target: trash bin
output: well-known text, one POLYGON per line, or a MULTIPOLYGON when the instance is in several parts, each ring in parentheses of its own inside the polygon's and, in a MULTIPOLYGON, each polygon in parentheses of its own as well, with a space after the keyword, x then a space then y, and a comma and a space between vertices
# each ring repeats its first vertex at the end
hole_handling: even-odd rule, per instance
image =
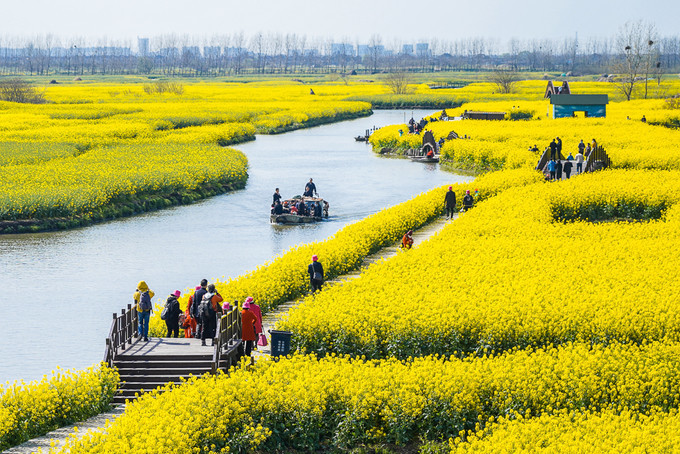
POLYGON ((284 356, 289 354, 291 345, 291 340, 292 332, 289 331, 271 330, 269 332, 271 335, 271 356, 275 357, 280 356, 284 356))

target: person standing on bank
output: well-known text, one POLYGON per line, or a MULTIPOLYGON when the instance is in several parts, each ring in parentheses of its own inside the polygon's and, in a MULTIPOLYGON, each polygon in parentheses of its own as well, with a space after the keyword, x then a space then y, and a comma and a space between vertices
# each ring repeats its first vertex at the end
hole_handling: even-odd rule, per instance
POLYGON ((200 288, 196 290, 193 297, 192 312, 192 317, 196 320, 197 326, 195 332, 195 338, 201 338, 203 329, 202 317, 199 311, 199 306, 201 302, 203 297, 207 292, 207 288, 206 288, 208 284, 207 279, 202 279, 200 283, 200 288))
POLYGON ((316 292, 318 290, 320 291, 322 287, 324 279, 324 271, 322 266, 318 259, 317 255, 312 255, 312 263, 308 265, 308 271, 310 278, 310 282, 312 293, 316 292))
POLYGON ((318 197, 318 193, 315 185, 312 178, 310 178, 308 183, 305 185, 305 189, 303 195, 304 196, 309 197, 313 197, 313 194, 317 193, 316 194, 318 197))
POLYGON ((455 212, 456 204, 456 197, 455 193, 452 188, 452 186, 449 186, 448 190, 445 196, 445 203, 447 216, 448 220, 452 218, 455 212))
POLYGON ((463 199, 463 208, 466 212, 467 211, 472 208, 474 203, 474 199, 469 190, 466 190, 466 194, 463 199))
POLYGON ((579 154, 583 154, 585 152, 585 148, 586 146, 582 139, 581 140, 578 145, 578 152, 579 154))
POLYGON ((133 296, 138 313, 138 335, 143 338, 144 341, 148 341, 149 322, 152 309, 152 304, 151 299, 155 294, 148 286, 145 281, 139 281, 136 291, 133 296))
POLYGON ((558 159, 561 154, 562 148, 562 142, 561 138, 557 137, 556 136, 556 141, 558 157, 558 159))
MULTIPOLYGON (((262 314, 260 306, 255 303, 252 297, 248 297, 245 301, 250 303, 250 307, 249 309, 255 316, 257 320, 255 324, 255 329, 256 339, 260 340, 259 339, 259 335, 263 333, 262 314)), ((257 342, 254 343, 254 348, 257 349, 257 342)))
POLYGON ((250 309, 250 303, 247 298, 243 305, 243 309, 241 312, 242 334, 242 340, 245 345, 245 355, 250 357, 252 350, 253 344, 256 339, 256 328, 255 328, 257 319, 254 313, 250 309))
POLYGON ((178 298, 182 293, 178 290, 177 290, 167 298, 164 309, 165 315, 164 319, 167 327, 167 337, 173 337, 178 338, 179 334, 179 317, 181 313, 180 302, 179 304, 178 298))
POLYGON ((558 181, 562 180, 562 174, 563 166, 562 161, 558 159, 556 162, 555 169, 555 177, 558 181))

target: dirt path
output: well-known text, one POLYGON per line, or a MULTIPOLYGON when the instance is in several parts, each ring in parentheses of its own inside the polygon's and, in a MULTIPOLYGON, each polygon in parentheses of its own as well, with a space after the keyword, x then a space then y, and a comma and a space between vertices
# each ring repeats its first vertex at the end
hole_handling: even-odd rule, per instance
MULTIPOLYGON (((337 277, 325 283, 333 285, 351 280, 360 276, 363 269, 374 263, 382 258, 389 258, 395 256, 399 253, 401 242, 383 248, 374 254, 368 256, 364 259, 360 269, 337 277)), ((441 230, 449 221, 442 217, 421 228, 413 232, 414 248, 418 247, 422 243, 441 230)), ((279 305, 276 310, 263 315, 263 329, 266 334, 273 329, 277 321, 293 307, 300 303, 301 299, 297 299, 279 305)), ((258 350, 253 351, 253 355, 256 359, 260 357, 271 355, 270 344, 265 347, 258 347, 258 350)), ((453 219, 455 220, 459 215, 455 214, 453 219)))
POLYGON ((107 419, 112 421, 124 412, 124 406, 118 406, 108 412, 97 415, 82 422, 55 430, 43 436, 32 439, 2 452, 2 454, 30 454, 42 450, 43 453, 47 453, 52 446, 51 443, 55 443, 54 448, 61 448, 77 426, 79 438, 85 435, 89 430, 100 431, 105 427, 107 419))

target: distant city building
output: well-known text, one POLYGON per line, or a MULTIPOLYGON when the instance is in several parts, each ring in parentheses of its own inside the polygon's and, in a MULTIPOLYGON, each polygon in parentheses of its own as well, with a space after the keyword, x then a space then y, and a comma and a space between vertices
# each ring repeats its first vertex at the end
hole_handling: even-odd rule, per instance
POLYGON ((137 38, 138 50, 138 55, 144 57, 148 56, 149 54, 149 38, 137 38))
POLYGON ((347 43, 331 43, 331 55, 345 55, 354 56, 355 54, 354 45, 347 43))
POLYGON ((197 46, 183 46, 182 49, 182 56, 200 57, 201 55, 200 48, 197 46))
POLYGON ((429 54, 429 44, 427 43, 417 43, 416 46, 416 54, 419 56, 428 56, 429 54))
POLYGON ((370 46, 368 45, 363 45, 363 44, 357 46, 357 55, 360 57, 366 56, 370 54, 370 46))
POLYGON ((414 47, 413 44, 405 44, 403 45, 402 46, 402 52, 400 53, 407 55, 413 55, 414 51, 414 47))
POLYGON ((203 54, 205 58, 219 58, 221 55, 221 47, 219 46, 205 46, 203 49, 203 54))

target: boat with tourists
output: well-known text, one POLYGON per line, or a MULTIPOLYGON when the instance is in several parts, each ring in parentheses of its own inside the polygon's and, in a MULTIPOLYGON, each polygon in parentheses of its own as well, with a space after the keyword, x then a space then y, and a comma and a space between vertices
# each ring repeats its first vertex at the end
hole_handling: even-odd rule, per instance
POLYGON ((275 213, 273 209, 270 218, 270 223, 283 225, 288 224, 299 224, 319 222, 328 217, 329 202, 319 197, 296 196, 290 199, 283 200, 281 204, 281 213, 275 213), (299 213, 302 207, 303 212, 299 213))

